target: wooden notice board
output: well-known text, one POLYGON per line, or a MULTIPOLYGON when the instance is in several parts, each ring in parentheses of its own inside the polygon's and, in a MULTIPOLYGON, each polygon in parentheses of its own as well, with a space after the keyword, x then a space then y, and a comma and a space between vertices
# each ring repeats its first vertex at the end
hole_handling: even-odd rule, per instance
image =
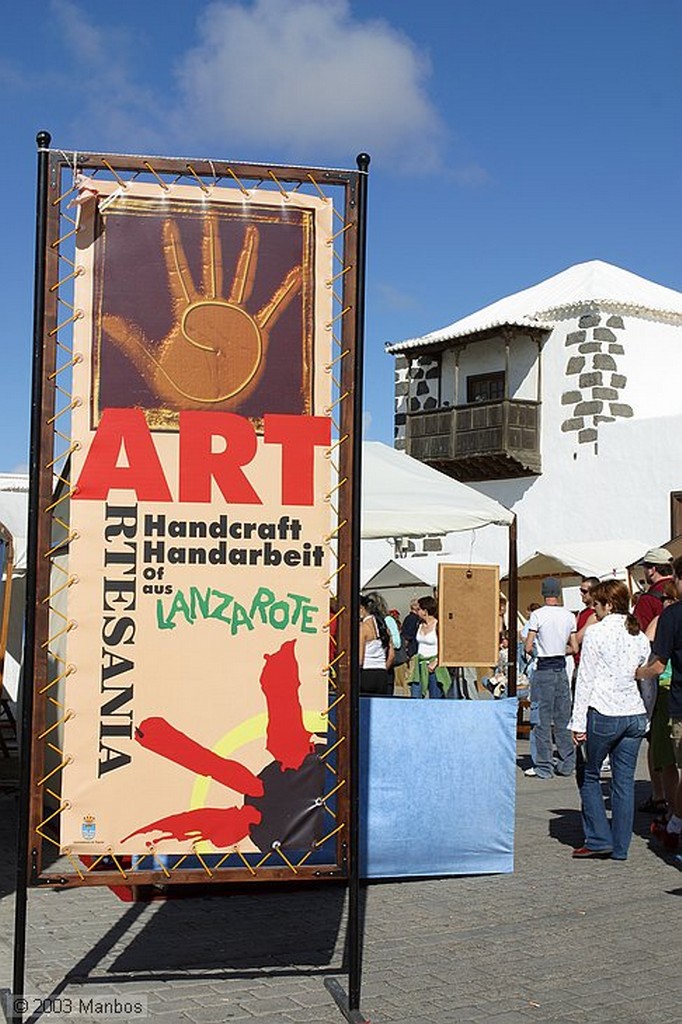
POLYGON ((495 565, 472 565, 440 564, 438 581, 439 647, 439 663, 448 666, 492 667, 497 663, 499 654, 499 567, 495 565))

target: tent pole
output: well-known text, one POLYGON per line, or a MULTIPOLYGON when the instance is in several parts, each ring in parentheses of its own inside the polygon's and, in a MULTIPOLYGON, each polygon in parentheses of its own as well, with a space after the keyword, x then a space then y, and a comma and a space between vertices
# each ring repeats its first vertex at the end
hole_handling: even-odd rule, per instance
POLYGON ((510 697, 516 696, 517 690, 517 656, 518 634, 518 565, 517 542, 517 518, 515 514, 509 526, 508 585, 509 608, 508 621, 509 644, 508 675, 508 693, 510 697))

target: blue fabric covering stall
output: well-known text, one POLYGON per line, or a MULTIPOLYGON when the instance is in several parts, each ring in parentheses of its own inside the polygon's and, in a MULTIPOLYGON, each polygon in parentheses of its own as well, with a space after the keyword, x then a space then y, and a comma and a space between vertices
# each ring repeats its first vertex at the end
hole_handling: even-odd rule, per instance
POLYGON ((360 740, 361 803, 360 810, 360 868, 362 877, 369 878, 449 875, 512 872, 513 864, 517 700, 477 701, 439 701, 400 699, 362 698, 360 740))

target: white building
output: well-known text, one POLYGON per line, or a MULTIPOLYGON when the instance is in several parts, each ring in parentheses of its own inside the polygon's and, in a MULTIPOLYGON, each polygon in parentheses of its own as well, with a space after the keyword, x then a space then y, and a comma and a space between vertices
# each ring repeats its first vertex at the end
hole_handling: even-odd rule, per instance
MULTIPOLYGON (((500 300, 448 326, 420 337, 386 345, 387 352, 395 356, 395 446, 484 492, 516 512, 519 522, 519 560, 562 543, 637 538, 653 547, 682 532, 682 316, 682 294, 599 260, 576 265, 534 286, 500 300)), ((506 562, 506 551, 494 531, 483 531, 470 560, 506 562)), ((452 536, 446 546, 453 559, 471 555, 471 542, 452 536)))

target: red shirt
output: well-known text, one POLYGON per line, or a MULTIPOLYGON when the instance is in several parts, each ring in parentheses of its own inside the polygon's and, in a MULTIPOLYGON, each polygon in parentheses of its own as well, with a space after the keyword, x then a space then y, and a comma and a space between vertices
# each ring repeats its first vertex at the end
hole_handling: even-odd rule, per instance
MULTIPOLYGON (((585 625, 588 620, 594 613, 594 607, 585 607, 576 614, 576 633, 578 633, 585 625)), ((578 666, 580 659, 580 650, 575 654, 573 656, 576 667, 578 666)))
POLYGON ((633 613, 639 624, 642 631, 646 631, 646 629, 650 623, 656 616, 660 614, 663 608, 663 589, 665 585, 672 577, 666 577, 651 586, 645 593, 639 596, 633 609, 633 613))

